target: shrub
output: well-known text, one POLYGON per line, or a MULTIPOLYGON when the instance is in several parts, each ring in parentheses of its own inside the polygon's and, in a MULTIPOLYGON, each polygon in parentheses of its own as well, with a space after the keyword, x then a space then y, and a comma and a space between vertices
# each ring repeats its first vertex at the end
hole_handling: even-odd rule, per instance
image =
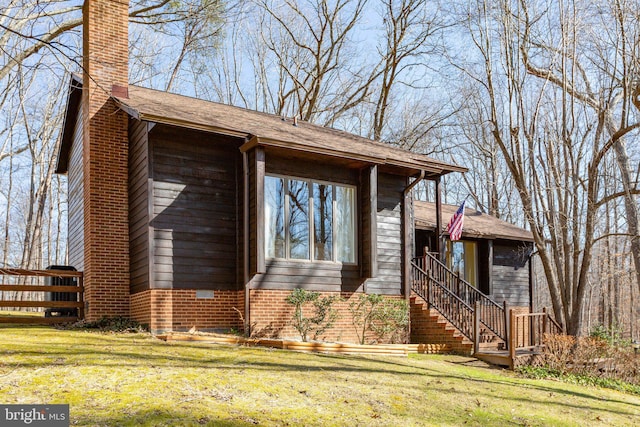
POLYGON ((114 317, 103 317, 95 321, 90 322, 82 320, 68 327, 70 329, 94 329, 103 332, 128 332, 133 333, 148 332, 148 326, 126 317, 118 316, 114 317))
POLYGON ((321 297, 319 292, 308 291, 303 289, 295 289, 286 299, 287 303, 292 304, 295 308, 292 322, 293 326, 301 336, 302 341, 307 342, 309 336, 312 332, 314 341, 327 330, 331 328, 337 318, 337 313, 332 306, 339 298, 335 296, 325 297, 321 297), (310 316, 304 313, 309 313, 309 309, 304 308, 310 305, 312 306, 310 316))
POLYGON ((539 378, 546 377, 557 378, 581 384, 596 385, 636 393, 640 392, 640 356, 636 355, 630 345, 613 345, 611 340, 599 333, 586 337, 575 337, 563 335, 544 335, 545 347, 539 366, 526 366, 521 368, 520 372, 530 377, 539 378))
POLYGON ((612 326, 609 328, 601 324, 594 327, 591 331, 589 336, 593 338, 597 338, 607 342, 611 345, 625 345, 625 346, 630 344, 630 340, 624 340, 622 337, 622 328, 619 326, 612 326))
POLYGON ((382 341, 388 338, 392 341, 400 332, 404 331, 409 322, 409 306, 405 300, 390 299, 386 299, 382 296, 377 294, 361 294, 358 300, 350 303, 349 310, 352 315, 352 322, 355 328, 360 344, 365 344, 367 332, 373 333, 378 340, 382 341))

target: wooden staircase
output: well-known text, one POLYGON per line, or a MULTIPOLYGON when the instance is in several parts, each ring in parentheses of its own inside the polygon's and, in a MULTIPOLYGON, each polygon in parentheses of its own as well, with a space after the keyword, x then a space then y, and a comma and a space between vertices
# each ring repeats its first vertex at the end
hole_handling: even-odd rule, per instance
POLYGON ((451 271, 434 256, 426 253, 425 256, 414 259, 412 263, 413 279, 411 305, 411 342, 440 343, 450 344, 455 353, 472 355, 490 363, 511 366, 510 362, 501 356, 509 357, 508 346, 508 329, 505 306, 499 305, 451 271))
POLYGON ((412 343, 437 344, 442 344, 450 346, 452 352, 464 355, 470 355, 473 353, 474 343, 466 337, 452 324, 434 308, 429 308, 427 303, 421 298, 414 295, 410 299, 411 321, 411 332, 410 337, 412 343))
POLYGON ((545 345, 545 334, 564 334, 563 327, 557 322, 543 309, 543 313, 526 313, 518 314, 511 310, 507 310, 506 304, 500 305, 452 272, 432 254, 426 253, 423 257, 415 258, 412 262, 411 339, 412 343, 444 344, 450 347, 453 352, 466 355, 471 355, 492 364, 513 368, 523 363, 529 363, 539 357, 545 345))

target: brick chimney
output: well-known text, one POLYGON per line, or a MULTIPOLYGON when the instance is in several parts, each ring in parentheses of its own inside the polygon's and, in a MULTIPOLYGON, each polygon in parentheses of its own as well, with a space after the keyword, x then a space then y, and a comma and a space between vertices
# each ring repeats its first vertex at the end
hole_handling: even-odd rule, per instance
POLYGON ((128 0, 85 0, 83 8, 83 88, 82 99, 83 161, 84 257, 86 316, 87 320, 95 320, 105 316, 129 316, 129 247, 128 224, 128 119, 125 113, 117 108, 110 95, 126 96, 128 81, 128 0))

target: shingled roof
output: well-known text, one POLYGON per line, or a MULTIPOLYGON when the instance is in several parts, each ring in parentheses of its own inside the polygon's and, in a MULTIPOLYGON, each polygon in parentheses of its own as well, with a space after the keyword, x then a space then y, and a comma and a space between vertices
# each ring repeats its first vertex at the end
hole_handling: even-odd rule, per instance
MULTIPOLYGON (((499 219, 472 209, 466 208, 465 213, 463 233, 463 237, 490 239, 500 239, 533 242, 533 236, 531 232, 499 219)), ((435 230, 436 222, 436 211, 434 203, 419 201, 414 202, 415 225, 417 229, 431 230, 435 230)), ((445 227, 448 220, 457 210, 458 206, 448 205, 442 205, 443 228, 445 227)))
MULTIPOLYGON (((200 99, 129 85, 127 96, 112 96, 118 105, 132 117, 139 120, 190 128, 243 138, 247 142, 240 148, 244 151, 258 145, 289 149, 304 152, 355 160, 405 169, 411 173, 426 171, 426 177, 434 177, 453 172, 465 172, 466 168, 442 162, 421 154, 415 153, 335 129, 300 121, 295 126, 292 119, 284 120, 278 116, 200 99)), ((73 76, 62 143, 61 154, 58 165, 58 171, 64 172, 66 168, 65 150, 71 143, 71 129, 67 129, 67 125, 75 123, 73 116, 77 107, 72 104, 79 102, 79 89, 82 84, 77 76, 73 76)))

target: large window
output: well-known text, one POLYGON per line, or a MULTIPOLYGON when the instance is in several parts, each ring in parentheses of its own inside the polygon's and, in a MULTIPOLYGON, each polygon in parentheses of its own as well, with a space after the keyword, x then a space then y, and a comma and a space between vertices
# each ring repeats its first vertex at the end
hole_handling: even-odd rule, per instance
POLYGON ((355 187, 323 182, 286 177, 265 176, 265 257, 270 258, 356 263, 356 249, 355 202, 356 196, 355 187))

